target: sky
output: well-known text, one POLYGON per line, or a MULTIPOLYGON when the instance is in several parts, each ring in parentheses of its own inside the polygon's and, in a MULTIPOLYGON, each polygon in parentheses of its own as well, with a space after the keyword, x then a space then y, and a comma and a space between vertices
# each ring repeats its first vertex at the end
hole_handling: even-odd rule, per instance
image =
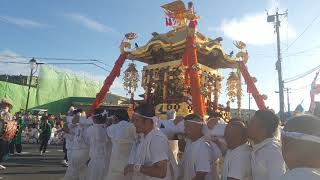
MULTIPOLYGON (((105 64, 97 63, 110 71, 119 54, 119 45, 125 33, 130 32, 136 32, 138 37, 135 41, 142 47, 151 37, 152 32, 164 33, 171 29, 165 26, 165 16, 160 6, 173 0, 108 0, 71 0, 65 1, 59 0, 55 1, 45 0, 24 1, 14 0, 0 0, 0 6, 0 74, 29 74, 29 65, 3 64, 1 61, 11 61, 28 62, 29 58, 9 58, 13 56, 38 57, 52 57, 78 59, 99 59, 105 64)), ((272 15, 278 7, 280 13, 288 11, 288 16, 281 16, 281 46, 283 61, 283 74, 284 80, 307 71, 319 65, 320 49, 320 20, 319 15, 320 0, 312 0, 299 1, 293 0, 259 0, 255 1, 249 0, 193 0, 197 14, 201 17, 198 30, 210 38, 223 37, 223 46, 226 52, 238 50, 232 45, 233 40, 240 40, 246 43, 250 57, 247 65, 251 75, 258 79, 257 86, 261 94, 265 94, 269 97, 265 104, 275 110, 279 109, 278 95, 274 92, 278 90, 278 77, 275 69, 276 55, 276 37, 273 24, 266 22, 267 12, 272 15)), ((312 73, 304 78, 285 84, 286 88, 291 88, 290 99, 291 109, 296 107, 300 102, 307 110, 310 102, 309 93, 309 86, 316 73, 312 73)), ((90 78, 97 80, 103 80, 109 72, 92 65, 54 65, 58 68, 78 74, 83 74, 90 78)), ((115 94, 126 96, 122 83, 122 75, 112 85, 111 92, 115 94)), ((248 108, 249 100, 245 85, 242 107, 248 108)), ((62 61, 43 59, 38 58, 38 61, 49 63, 57 63, 62 61)), ((226 93, 222 93, 221 103, 227 102, 226 93)), ((232 71, 228 69, 220 71, 226 76, 232 71)), ((256 108, 255 101, 251 100, 251 108, 256 108)), ((136 62, 140 71, 144 64, 136 62)), ((143 88, 139 88, 137 94, 143 93, 143 88)), ((127 67, 128 62, 123 66, 122 71, 127 67)))

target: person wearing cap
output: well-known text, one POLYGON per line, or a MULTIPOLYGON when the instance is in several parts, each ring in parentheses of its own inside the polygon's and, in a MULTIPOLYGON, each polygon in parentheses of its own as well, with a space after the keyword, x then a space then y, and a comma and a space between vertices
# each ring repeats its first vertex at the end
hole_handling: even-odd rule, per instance
POLYGON ((251 160, 252 174, 253 180, 274 180, 279 178, 284 174, 286 169, 281 150, 281 145, 280 141, 276 137, 277 132, 278 134, 280 120, 272 111, 268 110, 259 110, 255 112, 255 113, 248 126, 247 130, 248 136, 253 142, 253 149, 251 155, 251 160))
POLYGON ((157 128, 157 120, 158 120, 155 116, 154 106, 147 104, 141 104, 136 110, 132 117, 134 124, 136 128, 136 133, 141 135, 140 139, 137 140, 133 146, 132 150, 130 154, 129 161, 128 165, 124 168, 124 175, 128 176, 132 176, 132 180, 175 180, 177 164, 172 152, 169 146, 167 137, 157 128))
POLYGON ((320 150, 320 118, 310 115, 303 115, 294 117, 287 122, 283 130, 282 137, 282 153, 285 161, 289 170, 279 179, 282 180, 320 180, 320 158, 319 154, 320 150))
POLYGON ((108 139, 110 139, 112 143, 112 149, 110 159, 110 163, 108 172, 107 179, 128 180, 130 179, 130 176, 126 176, 123 174, 123 170, 127 164, 129 159, 130 153, 131 150, 136 138, 136 130, 134 125, 129 119, 128 112, 123 109, 117 109, 114 114, 115 118, 115 123, 110 126, 106 128, 108 139))
POLYGON ((247 138, 245 125, 240 121, 231 121, 227 126, 225 130, 225 140, 227 144, 228 149, 225 156, 222 174, 222 180, 252 180, 251 165, 251 148, 248 143, 248 139, 247 138))
POLYGON ((203 127, 205 124, 200 116, 196 114, 189 114, 184 118, 185 132, 186 137, 188 141, 183 155, 180 163, 178 180, 210 180, 214 179, 213 176, 213 168, 212 166, 214 161, 214 157, 212 155, 212 151, 210 143, 205 139, 203 132, 203 127))
POLYGON ((10 110, 11 110, 13 106, 11 100, 6 98, 4 98, 0 100, 0 120, 9 121, 13 120, 12 119, 12 115, 11 117, 10 110))
POLYGON ((90 125, 89 122, 86 117, 81 116, 81 112, 83 111, 78 109, 74 111, 74 115, 72 119, 72 123, 70 126, 72 132, 74 132, 71 148, 70 146, 70 153, 68 153, 68 167, 66 173, 64 177, 65 180, 85 180, 87 175, 87 163, 89 159, 89 144, 86 137, 87 137, 87 129, 90 125))
POLYGON ((105 131, 105 126, 107 115, 108 114, 104 108, 99 108, 94 111, 94 113, 92 117, 94 124, 88 128, 86 137, 89 145, 89 156, 90 160, 88 166, 88 172, 87 179, 90 180, 105 180, 107 176, 108 172, 109 162, 108 160, 110 156, 111 151, 110 150, 110 145, 109 140, 106 136, 105 131))
MULTIPOLYGON (((10 112, 10 108, 11 110, 13 106, 10 99, 5 99, 5 98, 0 100, 0 121, 11 121, 12 119, 10 112)), ((2 170, 6 169, 6 167, 2 165, 1 164, 1 163, 5 158, 8 155, 9 151, 9 141, 5 140, 0 137, 0 170, 2 170)), ((1 124, 5 124, 2 122, 0 122, 1 124)), ((1 128, 0 131, 3 131, 1 128)))

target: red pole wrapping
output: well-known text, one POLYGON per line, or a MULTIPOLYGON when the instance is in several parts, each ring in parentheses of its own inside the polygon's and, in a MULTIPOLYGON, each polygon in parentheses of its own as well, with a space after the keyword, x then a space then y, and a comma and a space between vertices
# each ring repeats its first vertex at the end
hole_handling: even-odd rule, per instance
POLYGON ((115 78, 120 76, 121 69, 127 57, 127 53, 122 53, 124 54, 121 54, 115 63, 115 64, 112 70, 105 80, 103 85, 99 93, 97 93, 96 97, 92 105, 90 106, 88 114, 91 115, 94 110, 95 109, 99 107, 102 103, 115 79, 115 78))
MULTIPOLYGON (((194 112, 202 117, 204 117, 205 111, 205 106, 201 92, 200 78, 198 72, 194 70, 193 70, 192 66, 198 63, 197 55, 197 51, 195 47, 194 46, 195 40, 195 36, 189 36, 191 37, 187 37, 186 44, 185 55, 187 59, 188 65, 189 78, 190 83, 192 100, 193 110, 194 112)), ((185 59, 182 60, 185 61, 185 59)))
POLYGON ((311 85, 310 96, 310 100, 311 98, 310 102, 309 113, 310 111, 313 115, 316 107, 315 99, 315 95, 320 94, 320 84, 316 84, 317 78, 319 74, 320 71, 319 70, 316 74, 316 75, 311 85))
POLYGON ((260 95, 260 94, 252 79, 252 78, 249 73, 247 68, 243 62, 241 61, 239 61, 239 68, 242 75, 247 85, 247 87, 248 93, 252 93, 252 95, 254 98, 259 109, 266 109, 266 108, 262 95, 260 95))

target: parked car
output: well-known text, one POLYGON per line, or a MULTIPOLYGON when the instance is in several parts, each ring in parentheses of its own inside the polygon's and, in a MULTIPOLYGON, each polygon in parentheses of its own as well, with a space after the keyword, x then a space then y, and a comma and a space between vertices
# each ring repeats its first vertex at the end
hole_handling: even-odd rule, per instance
POLYGON ((46 109, 32 109, 31 111, 32 115, 36 116, 39 115, 40 117, 40 118, 48 112, 48 110, 46 109))

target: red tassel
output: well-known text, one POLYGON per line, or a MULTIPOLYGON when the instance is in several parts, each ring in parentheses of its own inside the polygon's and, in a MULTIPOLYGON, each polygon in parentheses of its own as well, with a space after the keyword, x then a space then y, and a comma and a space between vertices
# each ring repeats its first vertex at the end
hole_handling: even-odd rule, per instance
POLYGON ((168 18, 166 18, 166 26, 169 26, 168 18))
POLYGON ((172 26, 172 19, 170 17, 169 22, 169 26, 172 26))

